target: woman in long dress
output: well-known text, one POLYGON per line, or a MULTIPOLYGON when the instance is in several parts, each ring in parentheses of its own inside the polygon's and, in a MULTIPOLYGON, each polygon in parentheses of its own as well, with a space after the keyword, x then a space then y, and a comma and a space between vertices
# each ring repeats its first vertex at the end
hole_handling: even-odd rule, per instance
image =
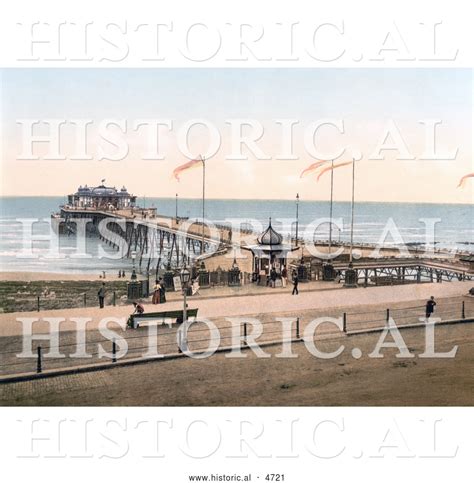
POLYGON ((287 282, 287 271, 286 267, 283 267, 283 269, 281 273, 282 281, 282 287, 285 288, 286 288, 287 282))
POLYGON ((158 280, 157 280, 153 289, 154 290, 153 292, 152 303, 154 304, 158 304, 161 302, 160 297, 161 290, 161 286, 158 280))

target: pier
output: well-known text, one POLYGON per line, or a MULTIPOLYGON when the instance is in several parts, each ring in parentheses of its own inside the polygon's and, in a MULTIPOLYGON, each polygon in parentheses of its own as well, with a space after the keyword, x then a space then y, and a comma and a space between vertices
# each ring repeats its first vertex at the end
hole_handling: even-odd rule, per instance
POLYGON ((223 226, 217 227, 218 237, 212 237, 208 230, 204 226, 204 237, 201 222, 158 215, 154 209, 128 208, 117 210, 108 210, 88 208, 79 208, 62 206, 56 219, 59 226, 59 232, 65 234, 74 234, 77 230, 77 219, 86 220, 86 233, 90 235, 97 235, 105 243, 119 250, 123 250, 123 258, 137 257, 139 267, 141 267, 144 259, 151 260, 155 259, 159 262, 166 261, 170 266, 173 262, 177 267, 185 263, 191 263, 197 258, 207 253, 214 253, 224 251, 230 246, 229 229, 223 226), (106 222, 108 236, 104 237, 99 231, 99 225, 106 222))
MULTIPOLYGON (((201 218, 178 217, 177 205, 175 217, 160 215, 155 207, 148 208, 137 206, 137 197, 129 193, 124 185, 121 189, 104 185, 105 178, 98 187, 79 186, 75 193, 68 195, 68 202, 51 218, 58 233, 69 235, 81 232, 89 236, 97 236, 106 245, 119 252, 119 258, 132 258, 139 272, 148 274, 154 270, 166 268, 168 289, 172 289, 173 274, 185 265, 192 267, 201 287, 228 282, 234 286, 252 282, 267 286, 278 287, 297 274, 300 282, 324 280, 328 281, 345 279, 350 272, 356 286, 474 280, 474 268, 473 257, 437 249, 424 252, 417 246, 378 245, 353 241, 352 222, 350 243, 333 241, 329 231, 329 241, 298 239, 298 228, 294 238, 276 232, 269 218, 268 228, 259 234, 242 227, 236 229, 231 225, 207 222, 203 214, 201 218), (210 276, 214 272, 218 272, 216 277, 210 276), (238 261, 234 255, 238 250, 238 261)), ((298 210, 295 224, 298 227, 298 210)), ((297 195, 296 208, 300 199, 297 195)))
MULTIPOLYGON (((99 236, 105 244, 122 251, 122 258, 136 257, 139 270, 150 270, 162 267, 179 269, 185 262, 189 265, 205 261, 209 270, 222 269, 230 269, 232 261, 231 251, 240 248, 248 248, 248 244, 240 240, 256 239, 258 235, 244 230, 238 233, 232 230, 229 226, 217 224, 212 234, 206 225, 203 231, 201 221, 196 221, 157 214, 154 208, 129 207, 121 209, 100 209, 63 206, 54 218, 61 233, 70 234, 76 233, 78 219, 86 220, 86 233, 91 236, 99 236), (108 233, 106 238, 99 233, 99 225, 107 220, 106 226, 108 233)), ((373 285, 474 280, 474 266, 464 255, 452 255, 441 250, 433 251, 430 257, 426 256, 417 248, 408 248, 409 257, 401 257, 398 247, 379 247, 380 256, 372 259, 372 254, 377 247, 373 244, 360 244, 354 243, 353 247, 360 259, 353 261, 353 268, 357 273, 357 280, 360 285, 373 285)), ((296 267, 303 262, 308 268, 307 273, 308 281, 321 279, 318 271, 326 261, 312 255, 306 242, 300 239, 298 249, 288 254, 289 261, 296 267)), ((333 261, 334 270, 343 278, 349 267, 347 255, 349 247, 339 243, 338 249, 343 248, 343 253, 333 261)), ((250 255, 245 259, 239 259, 241 270, 250 276, 253 271, 253 265, 250 255)), ((313 243, 323 254, 327 249, 327 244, 319 241, 313 243)), ((251 253, 247 250, 241 253, 251 253)))
MULTIPOLYGON (((435 260, 426 258, 416 259, 388 259, 383 258, 370 261, 353 262, 353 268, 357 274, 357 283, 367 286, 370 282, 376 285, 385 284, 402 284, 407 283, 436 282, 451 281, 455 280, 462 281, 474 280, 474 272, 458 260, 435 260)), ((349 267, 348 263, 335 262, 334 265, 335 270, 339 271, 343 279, 346 271, 349 267)))

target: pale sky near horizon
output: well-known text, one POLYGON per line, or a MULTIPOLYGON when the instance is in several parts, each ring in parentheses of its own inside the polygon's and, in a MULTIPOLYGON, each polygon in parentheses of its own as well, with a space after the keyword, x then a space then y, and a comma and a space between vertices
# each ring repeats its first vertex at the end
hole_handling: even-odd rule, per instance
MULTIPOLYGON (((468 69, 10 69, 1 72, 1 171, 2 177, 1 194, 7 196, 64 195, 75 191, 78 185, 97 185, 103 177, 108 185, 124 185, 137 196, 170 197, 177 193, 186 198, 201 197, 201 174, 198 169, 183 173, 179 183, 172 179, 172 170, 188 160, 177 148, 176 131, 186 120, 202 118, 216 126, 222 136, 222 144, 216 155, 207 161, 206 188, 208 198, 253 198, 292 199, 298 191, 302 199, 326 200, 329 194, 329 173, 317 183, 314 175, 300 179, 301 170, 317 160, 304 148, 304 133, 312 122, 324 119, 344 120, 344 135, 326 125, 316 135, 316 147, 327 152, 348 147, 338 161, 349 161, 354 150, 362 152, 362 159, 357 165, 356 197, 361 200, 379 201, 468 203, 474 201, 474 179, 468 180, 464 189, 456 188, 460 177, 474 171, 472 159, 472 72, 468 69), (17 119, 93 119, 88 141, 88 152, 95 160, 69 160, 76 150, 72 124, 66 125, 61 151, 68 160, 21 160, 21 131, 17 119), (272 160, 257 160, 245 147, 242 152, 250 157, 248 161, 225 160, 230 151, 230 129, 226 119, 255 119, 264 125, 265 132, 257 144, 272 160), (97 160, 99 145, 104 145, 97 133, 97 124, 104 119, 127 119, 129 134, 121 136, 130 143, 130 153, 124 161, 97 160), (171 119, 175 130, 161 135, 161 150, 166 160, 140 160, 147 150, 145 136, 131 129, 137 119, 171 119), (396 160, 392 151, 385 151, 385 160, 367 160, 381 140, 390 118, 394 120, 414 160, 396 160), (438 152, 458 149, 456 160, 419 160, 426 148, 425 127, 418 122, 422 119, 441 119, 436 142, 438 152), (274 119, 294 119, 300 122, 294 127, 293 144, 297 160, 274 160, 282 151, 281 128, 274 119)), ((335 171, 335 200, 350 200, 351 169, 344 167, 335 171)), ((209 137, 203 128, 196 128, 190 137, 190 149, 197 154, 206 152, 209 137)), ((42 155, 44 149, 37 144, 34 152, 42 155)))

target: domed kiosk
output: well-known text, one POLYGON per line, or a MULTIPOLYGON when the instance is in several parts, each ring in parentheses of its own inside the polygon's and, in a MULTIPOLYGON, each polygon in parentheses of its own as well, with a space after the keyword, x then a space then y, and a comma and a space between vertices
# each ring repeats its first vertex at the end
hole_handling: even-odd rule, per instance
POLYGON ((247 249, 252 251, 253 259, 253 265, 254 280, 264 285, 272 281, 274 286, 282 278, 282 274, 286 270, 288 254, 299 248, 283 243, 283 236, 272 227, 271 219, 270 217, 268 227, 257 238, 257 244, 241 248, 247 249))

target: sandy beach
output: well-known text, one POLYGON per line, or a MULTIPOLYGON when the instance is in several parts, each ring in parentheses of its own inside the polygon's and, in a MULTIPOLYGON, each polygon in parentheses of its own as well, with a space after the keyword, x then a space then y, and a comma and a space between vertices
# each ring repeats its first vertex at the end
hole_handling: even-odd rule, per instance
MULTIPOLYGON (((97 281, 102 280, 100 277, 101 273, 70 273, 34 272, 27 271, 23 272, 19 271, 14 271, 10 272, 0 272, 0 282, 7 282, 16 281, 20 282, 41 281, 97 281)), ((106 273, 106 280, 118 280, 117 273, 106 273)))

